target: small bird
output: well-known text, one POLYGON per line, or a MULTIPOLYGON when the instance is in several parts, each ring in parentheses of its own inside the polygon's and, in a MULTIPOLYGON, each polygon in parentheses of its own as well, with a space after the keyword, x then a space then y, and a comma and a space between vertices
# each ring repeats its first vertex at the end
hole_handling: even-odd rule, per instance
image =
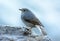
POLYGON ((39 26, 42 27, 40 26, 44 27, 37 17, 32 13, 32 11, 26 8, 23 8, 18 10, 22 11, 21 12, 21 18, 24 24, 29 27, 31 28, 36 27, 37 24, 39 26))

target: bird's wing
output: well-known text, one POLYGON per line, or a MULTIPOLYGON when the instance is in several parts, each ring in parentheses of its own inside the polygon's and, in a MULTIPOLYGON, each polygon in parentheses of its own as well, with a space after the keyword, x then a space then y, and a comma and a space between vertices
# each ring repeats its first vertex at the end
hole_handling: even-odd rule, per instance
POLYGON ((24 19, 25 21, 31 23, 35 25, 39 25, 44 27, 40 21, 34 16, 32 17, 29 19, 30 18, 25 18, 24 16, 24 19))

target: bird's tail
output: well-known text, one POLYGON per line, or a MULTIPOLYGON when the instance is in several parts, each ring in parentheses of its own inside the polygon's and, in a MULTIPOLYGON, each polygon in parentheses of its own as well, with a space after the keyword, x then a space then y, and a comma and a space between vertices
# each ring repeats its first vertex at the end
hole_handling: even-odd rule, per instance
POLYGON ((47 35, 47 33, 45 29, 44 28, 44 27, 37 25, 36 26, 39 30, 40 31, 42 32, 42 35, 47 35))

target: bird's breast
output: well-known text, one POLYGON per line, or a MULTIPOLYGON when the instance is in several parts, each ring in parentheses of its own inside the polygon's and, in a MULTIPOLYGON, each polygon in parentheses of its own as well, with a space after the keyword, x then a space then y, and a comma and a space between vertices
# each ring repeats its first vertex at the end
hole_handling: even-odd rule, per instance
POLYGON ((27 14, 29 13, 25 14, 22 14, 21 17, 22 20, 25 25, 30 26, 28 27, 34 26, 34 25, 26 21, 26 19, 31 20, 34 18, 30 15, 32 14, 27 14))

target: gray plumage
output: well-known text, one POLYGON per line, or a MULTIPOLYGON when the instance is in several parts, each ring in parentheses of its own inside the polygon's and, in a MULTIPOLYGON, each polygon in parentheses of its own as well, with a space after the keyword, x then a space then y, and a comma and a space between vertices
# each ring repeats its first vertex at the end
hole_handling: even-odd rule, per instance
POLYGON ((38 19, 30 10, 26 8, 19 9, 21 12, 21 18, 25 25, 29 27, 35 27, 35 25, 38 25, 44 27, 40 21, 38 19))
MULTIPOLYGON (((45 31, 44 27, 37 17, 31 12, 33 11, 30 11, 30 10, 26 8, 23 8, 18 10, 22 11, 21 12, 21 18, 23 22, 27 27, 28 25, 28 29, 30 30, 27 31, 31 32, 31 30, 33 27, 37 27, 40 31, 41 30, 43 36, 47 35, 46 31, 45 31)), ((27 33, 23 33, 26 34, 27 34, 27 33)), ((28 33, 28 34, 29 34, 30 33, 28 33)))

